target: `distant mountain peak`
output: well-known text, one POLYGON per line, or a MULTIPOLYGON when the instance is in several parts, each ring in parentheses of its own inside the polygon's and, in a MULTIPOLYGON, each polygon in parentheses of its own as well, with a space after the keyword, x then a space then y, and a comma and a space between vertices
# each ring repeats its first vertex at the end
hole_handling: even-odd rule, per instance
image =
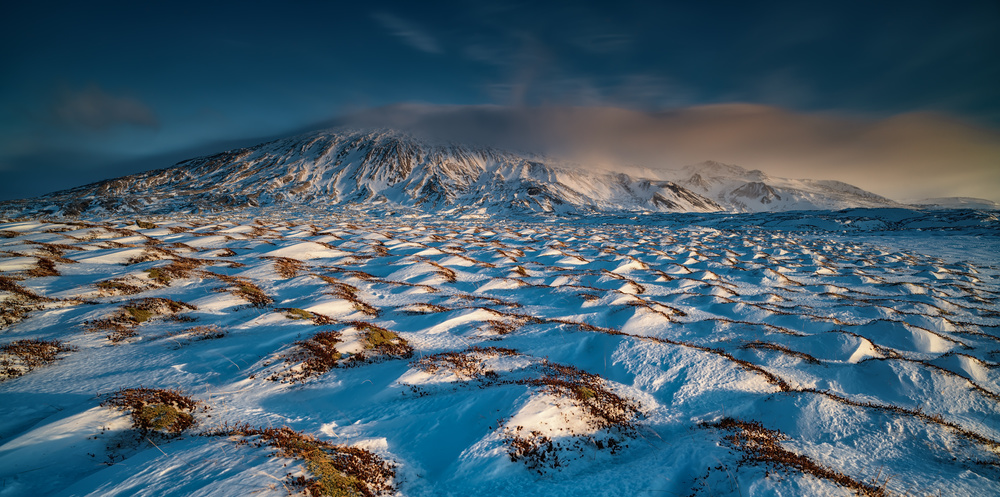
POLYGON ((906 203, 922 208, 956 208, 969 209, 992 210, 1000 210, 1000 203, 986 199, 970 197, 937 197, 918 200, 911 200, 906 203))
POLYGON ((760 170, 749 170, 737 165, 724 163, 712 160, 708 160, 696 164, 685 166, 681 171, 693 175, 698 175, 702 181, 708 182, 722 178, 740 178, 749 181, 766 181, 770 178, 760 170))
POLYGON ((705 161, 700 163, 686 166, 676 171, 666 173, 663 177, 673 180, 682 186, 711 199, 730 211, 747 212, 829 209, 834 210, 859 207, 906 207, 897 202, 846 183, 829 180, 801 180, 773 177, 759 170, 749 170, 739 166, 715 161, 705 161))

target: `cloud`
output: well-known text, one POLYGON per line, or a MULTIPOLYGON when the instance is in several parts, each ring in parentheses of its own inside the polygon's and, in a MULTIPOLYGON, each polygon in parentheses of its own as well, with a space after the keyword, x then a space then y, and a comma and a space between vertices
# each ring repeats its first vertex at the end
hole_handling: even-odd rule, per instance
POLYGON ((387 30, 393 35, 397 37, 407 45, 420 51, 433 54, 439 54, 443 51, 438 41, 421 28, 410 22, 388 13, 382 12, 375 12, 371 16, 387 30))
POLYGON ((590 53, 603 55, 626 50, 634 43, 633 37, 623 33, 592 31, 577 37, 573 39, 573 43, 582 49, 590 53))
POLYGON ((674 79, 657 75, 636 73, 602 77, 570 76, 560 77, 549 74, 538 75, 538 71, 527 70, 532 66, 524 65, 510 83, 492 83, 484 85, 483 90, 494 101, 516 106, 537 105, 584 106, 588 107, 607 106, 635 109, 661 109, 679 106, 693 100, 696 92, 681 85, 674 79))
POLYGON ((840 180, 897 200, 943 196, 967 196, 1000 200, 1000 132, 933 113, 908 113, 879 119, 830 114, 796 112, 776 107, 751 104, 733 103, 676 108, 658 113, 611 107, 535 107, 399 105, 370 111, 354 117, 358 124, 401 127, 426 137, 570 156, 586 163, 617 164, 637 164, 656 169, 674 169, 706 160, 716 160, 791 178, 840 180))
POLYGON ((159 127, 159 122, 154 112, 144 103, 133 97, 111 95, 95 85, 80 91, 64 91, 57 99, 51 109, 52 115, 58 123, 69 127, 97 131, 102 131, 120 125, 130 125, 155 129, 159 127))

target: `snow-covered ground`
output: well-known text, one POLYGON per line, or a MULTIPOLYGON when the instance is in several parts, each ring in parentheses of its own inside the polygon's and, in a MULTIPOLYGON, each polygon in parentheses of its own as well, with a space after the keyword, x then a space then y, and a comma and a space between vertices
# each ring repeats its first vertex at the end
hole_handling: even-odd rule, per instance
POLYGON ((996 495, 1000 478, 1000 272, 996 216, 954 214, 938 225, 907 210, 878 215, 837 213, 782 217, 598 218, 561 222, 326 215, 323 219, 162 218, 140 227, 130 220, 75 223, 24 221, 0 224, 0 346, 30 339, 62 342, 57 360, 28 370, 9 352, 0 384, 0 496, 73 495, 225 496, 284 495, 300 490, 295 477, 318 478, 319 466, 268 445, 266 436, 230 429, 239 423, 262 430, 285 427, 332 446, 362 448, 393 467, 392 489, 400 495, 996 495), (175 389, 200 402, 194 426, 175 436, 133 428, 127 411, 107 406, 112 392, 137 387, 175 389))

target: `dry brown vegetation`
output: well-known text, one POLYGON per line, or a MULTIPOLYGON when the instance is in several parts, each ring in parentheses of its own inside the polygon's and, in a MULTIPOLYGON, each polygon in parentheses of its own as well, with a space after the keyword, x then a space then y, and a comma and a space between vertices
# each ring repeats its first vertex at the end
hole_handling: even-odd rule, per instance
POLYGON ((218 275, 214 276, 230 285, 229 292, 234 295, 247 301, 251 305, 255 307, 265 307, 275 301, 269 296, 258 286, 247 279, 232 276, 218 275))
POLYGON ((766 350, 773 350, 795 357, 799 358, 810 364, 820 364, 821 362, 813 356, 805 353, 792 350, 787 347, 777 344, 759 341, 751 341, 740 347, 745 349, 766 350))
POLYGON ((541 365, 542 376, 519 379, 513 383, 538 387, 541 391, 566 399, 583 409, 587 414, 586 422, 594 434, 577 434, 570 431, 567 438, 560 437, 555 439, 536 430, 527 430, 519 426, 508 426, 501 432, 511 462, 523 462, 528 468, 542 475, 546 470, 560 468, 572 454, 582 454, 585 447, 607 450, 613 455, 628 447, 627 440, 634 435, 636 419, 641 415, 639 405, 635 401, 619 396, 609 389, 605 379, 570 366, 552 363, 546 360, 541 365))
POLYGON ((524 384, 540 387, 543 391, 572 400, 583 408, 589 414, 588 425, 595 430, 603 430, 612 428, 623 429, 631 429, 635 427, 634 422, 640 413, 638 404, 631 400, 622 397, 609 390, 606 381, 601 377, 570 366, 553 363, 546 360, 542 365, 543 377, 520 380, 524 384))
POLYGON ((196 401, 177 390, 139 387, 137 388, 124 388, 109 395, 100 405, 129 413, 132 421, 132 427, 145 434, 152 432, 167 435, 178 435, 192 426, 197 422, 193 414, 201 403, 196 401))
POLYGON ((274 264, 274 268, 276 272, 281 278, 288 279, 296 277, 301 272, 305 271, 305 264, 301 261, 287 257, 269 256, 261 258, 271 260, 275 263, 274 264))
POLYGON ((280 312, 285 314, 287 318, 294 320, 310 320, 316 325, 325 325, 334 324, 336 321, 332 318, 323 314, 309 311, 297 308, 276 308, 273 312, 280 312))
POLYGON ((97 282, 95 286, 102 291, 103 294, 110 295, 135 295, 143 292, 149 289, 150 287, 134 277, 130 277, 126 276, 97 282))
POLYGON ((145 298, 126 302, 109 317, 84 322, 84 329, 89 332, 109 332, 106 336, 111 343, 119 343, 138 335, 137 327, 141 324, 160 315, 177 313, 186 310, 197 310, 196 306, 186 303, 164 298, 145 298))
POLYGON ((614 393, 604 378, 567 365, 556 364, 546 360, 528 369, 533 373, 527 377, 500 373, 487 367, 485 358, 520 355, 516 350, 499 347, 482 348, 475 346, 460 352, 444 352, 427 356, 411 363, 412 368, 431 374, 447 370, 463 382, 475 382, 482 388, 501 385, 525 385, 566 400, 581 408, 587 414, 586 423, 593 434, 566 433, 564 439, 554 439, 536 430, 526 430, 520 426, 507 426, 500 432, 512 462, 523 462, 528 468, 541 474, 549 469, 561 467, 570 453, 580 454, 588 447, 609 451, 613 454, 626 447, 625 440, 633 435, 637 420, 641 415, 638 403, 614 393))
POLYGON ((203 271, 197 269, 202 266, 210 263, 210 261, 200 259, 177 257, 168 264, 145 270, 150 279, 161 285, 169 285, 173 279, 186 278, 191 277, 193 273, 202 276, 210 277, 214 274, 203 271))
POLYGON ((315 275, 334 288, 330 295, 351 302, 355 309, 364 314, 373 317, 378 317, 380 313, 379 309, 365 302, 358 296, 359 290, 358 288, 325 275, 315 275))
POLYGON ((336 348, 336 344, 340 342, 340 333, 333 331, 325 331, 316 334, 306 340, 295 342, 296 348, 284 357, 284 362, 288 367, 271 375, 266 379, 286 383, 297 383, 304 382, 313 377, 321 375, 336 367, 343 356, 336 348))
POLYGON ((424 262, 434 267, 435 267, 435 273, 440 276, 444 278, 447 282, 452 283, 457 282, 457 275, 455 271, 429 259, 423 258, 418 258, 419 262, 424 262))
POLYGON ((54 300, 43 296, 42 296, 21 285, 12 277, 0 275, 0 291, 9 294, 0 301, 0 330, 24 319, 28 313, 41 308, 41 304, 54 300))
POLYGON ((833 469, 820 465, 808 457, 790 451, 782 447, 780 442, 789 438, 779 431, 766 428, 758 421, 743 421, 730 418, 726 418, 706 426, 727 431, 731 433, 723 438, 730 446, 744 454, 738 465, 753 463, 762 463, 774 469, 793 470, 836 483, 841 486, 854 491, 857 495, 879 497, 886 495, 885 488, 857 480, 833 469))
MULTIPOLYGON (((354 327, 363 333, 363 341, 366 353, 360 355, 367 359, 373 353, 375 357, 393 356, 401 358, 408 358, 412 356, 413 348, 409 345, 407 341, 394 332, 370 323, 357 321, 351 321, 346 323, 354 327)), ((362 357, 357 356, 358 360, 362 360, 362 357)))
POLYGON ((402 307, 400 310, 412 314, 425 314, 451 311, 453 309, 440 305, 427 303, 425 302, 419 302, 417 303, 409 304, 402 307))
POLYGON ((0 381, 18 377, 23 375, 37 368, 50 364, 59 359, 59 355, 76 350, 76 348, 58 340, 21 339, 0 346, 0 381))
MULTIPOLYGON (((332 330, 320 332, 305 340, 296 341, 292 350, 280 356, 283 367, 269 375, 266 379, 286 383, 300 383, 325 373, 338 366, 354 366, 396 358, 410 358, 414 350, 404 339, 394 332, 370 323, 358 321, 348 321, 341 324, 354 328, 360 334, 359 338, 365 348, 362 352, 346 356, 337 349, 336 345, 341 342, 342 333, 332 330)), ((271 366, 268 361, 264 366, 271 366)))
POLYGON ((56 267, 55 262, 53 259, 46 257, 37 257, 36 267, 29 269, 26 273, 27 276, 32 277, 40 277, 59 276, 60 274, 56 267))
POLYGON ((224 329, 216 325, 202 325, 185 329, 179 332, 171 333, 167 336, 177 339, 186 339, 190 341, 196 341, 223 338, 229 333, 224 329))
POLYGON ((446 352, 425 356, 418 360, 411 363, 412 367, 427 373, 433 374, 444 369, 455 374, 460 380, 465 381, 476 379, 488 379, 493 380, 497 379, 497 373, 486 368, 483 358, 503 355, 512 356, 519 354, 515 350, 506 348, 494 347, 483 348, 479 347, 472 347, 462 352, 446 352))
POLYGON ((490 331, 500 336, 510 334, 517 330, 519 324, 498 320, 487 320, 486 325, 490 331))
POLYGON ((286 482, 295 489, 299 489, 312 497, 376 497, 395 493, 395 465, 364 449, 322 441, 287 427, 277 428, 258 428, 238 424, 224 426, 217 430, 205 434, 205 436, 236 437, 238 445, 258 447, 267 446, 275 450, 272 456, 301 461, 308 476, 286 475, 286 482))
POLYGON ((35 302, 47 301, 50 300, 17 283, 16 279, 6 276, 0 275, 0 292, 6 292, 11 294, 15 297, 26 301, 35 302))

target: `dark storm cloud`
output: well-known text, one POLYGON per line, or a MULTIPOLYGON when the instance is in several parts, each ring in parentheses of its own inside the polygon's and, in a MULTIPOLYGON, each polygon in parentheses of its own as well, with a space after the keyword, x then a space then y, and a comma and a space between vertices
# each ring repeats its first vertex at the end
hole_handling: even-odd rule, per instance
POLYGON ((159 122, 154 112, 145 104, 134 97, 113 95, 96 86, 91 86, 79 91, 63 90, 51 108, 52 115, 59 124, 70 127, 100 131, 119 125, 129 125, 154 129, 159 127, 159 122))

